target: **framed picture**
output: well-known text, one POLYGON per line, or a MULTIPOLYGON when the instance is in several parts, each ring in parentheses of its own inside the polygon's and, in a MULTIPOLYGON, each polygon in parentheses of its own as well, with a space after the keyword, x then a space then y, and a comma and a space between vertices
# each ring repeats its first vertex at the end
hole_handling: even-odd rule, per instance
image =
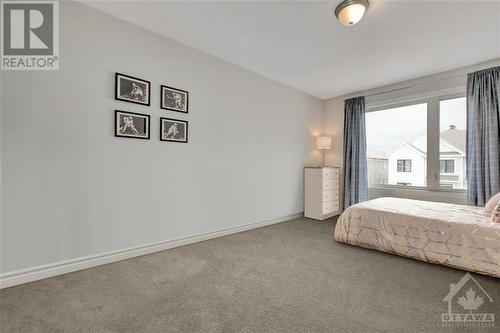
POLYGON ((161 85, 161 100, 160 107, 163 109, 180 112, 188 113, 189 93, 186 91, 170 87, 161 85))
POLYGON ((166 118, 160 118, 160 140, 163 141, 179 142, 186 143, 188 142, 188 122, 186 121, 174 119, 166 118))
POLYGON ((115 137, 123 137, 141 139, 150 139, 150 115, 129 112, 117 110, 115 110, 115 137))
POLYGON ((115 99, 117 100, 129 102, 149 106, 150 104, 150 97, 151 85, 149 81, 144 80, 130 76, 119 73, 115 73, 115 99))

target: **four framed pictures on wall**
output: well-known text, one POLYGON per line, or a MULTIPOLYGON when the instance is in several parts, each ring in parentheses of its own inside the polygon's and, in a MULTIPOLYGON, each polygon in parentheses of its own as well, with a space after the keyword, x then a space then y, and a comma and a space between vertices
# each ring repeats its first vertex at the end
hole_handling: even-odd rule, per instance
MULTIPOLYGON (((119 73, 115 73, 115 99, 118 100, 148 106, 150 106, 150 101, 151 85, 150 81, 119 73)), ((150 115, 119 110, 115 110, 115 136, 140 139, 150 139, 150 115)), ((188 122, 184 120, 160 117, 160 141, 188 143, 188 122)), ((188 113, 189 99, 189 93, 183 90, 167 86, 161 85, 161 91, 160 106, 162 109, 184 113, 188 113)))
POLYGON ((163 116, 160 120, 160 140, 163 141, 177 142, 186 143, 188 142, 188 122, 182 120, 167 118, 163 118, 163 116))
POLYGON ((150 82, 145 80, 130 76, 119 73, 115 73, 115 99, 117 100, 129 102, 143 105, 150 106, 150 96, 151 86, 150 82))

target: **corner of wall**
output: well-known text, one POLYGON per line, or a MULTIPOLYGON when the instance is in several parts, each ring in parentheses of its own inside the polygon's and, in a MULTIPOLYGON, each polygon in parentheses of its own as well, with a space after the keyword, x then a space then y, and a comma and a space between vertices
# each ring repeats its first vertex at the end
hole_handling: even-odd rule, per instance
POLYGON ((343 95, 338 97, 332 98, 324 101, 323 128, 323 132, 327 135, 332 137, 332 148, 327 155, 327 164, 333 166, 342 168, 343 164, 343 159, 342 155, 343 147, 343 123, 344 119, 343 110, 343 103, 344 99, 343 95))

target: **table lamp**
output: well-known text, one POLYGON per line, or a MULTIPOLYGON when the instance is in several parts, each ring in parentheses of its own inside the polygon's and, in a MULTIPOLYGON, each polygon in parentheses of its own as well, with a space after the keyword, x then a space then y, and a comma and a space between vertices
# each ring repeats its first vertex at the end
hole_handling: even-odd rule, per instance
POLYGON ((318 149, 322 151, 322 162, 321 167, 323 167, 325 162, 325 151, 331 149, 331 145, 332 141, 331 137, 327 136, 320 136, 316 138, 316 149, 318 149))

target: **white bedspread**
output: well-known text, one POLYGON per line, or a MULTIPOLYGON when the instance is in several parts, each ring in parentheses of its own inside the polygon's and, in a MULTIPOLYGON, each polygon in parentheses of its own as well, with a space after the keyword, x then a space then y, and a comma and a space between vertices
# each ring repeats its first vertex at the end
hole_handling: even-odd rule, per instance
POLYGON ((342 242, 396 254, 403 256, 463 269, 496 277, 500 277, 500 224, 491 222, 490 218, 484 216, 482 208, 468 206, 394 198, 380 198, 351 206, 340 216, 335 229, 335 240, 342 242))

